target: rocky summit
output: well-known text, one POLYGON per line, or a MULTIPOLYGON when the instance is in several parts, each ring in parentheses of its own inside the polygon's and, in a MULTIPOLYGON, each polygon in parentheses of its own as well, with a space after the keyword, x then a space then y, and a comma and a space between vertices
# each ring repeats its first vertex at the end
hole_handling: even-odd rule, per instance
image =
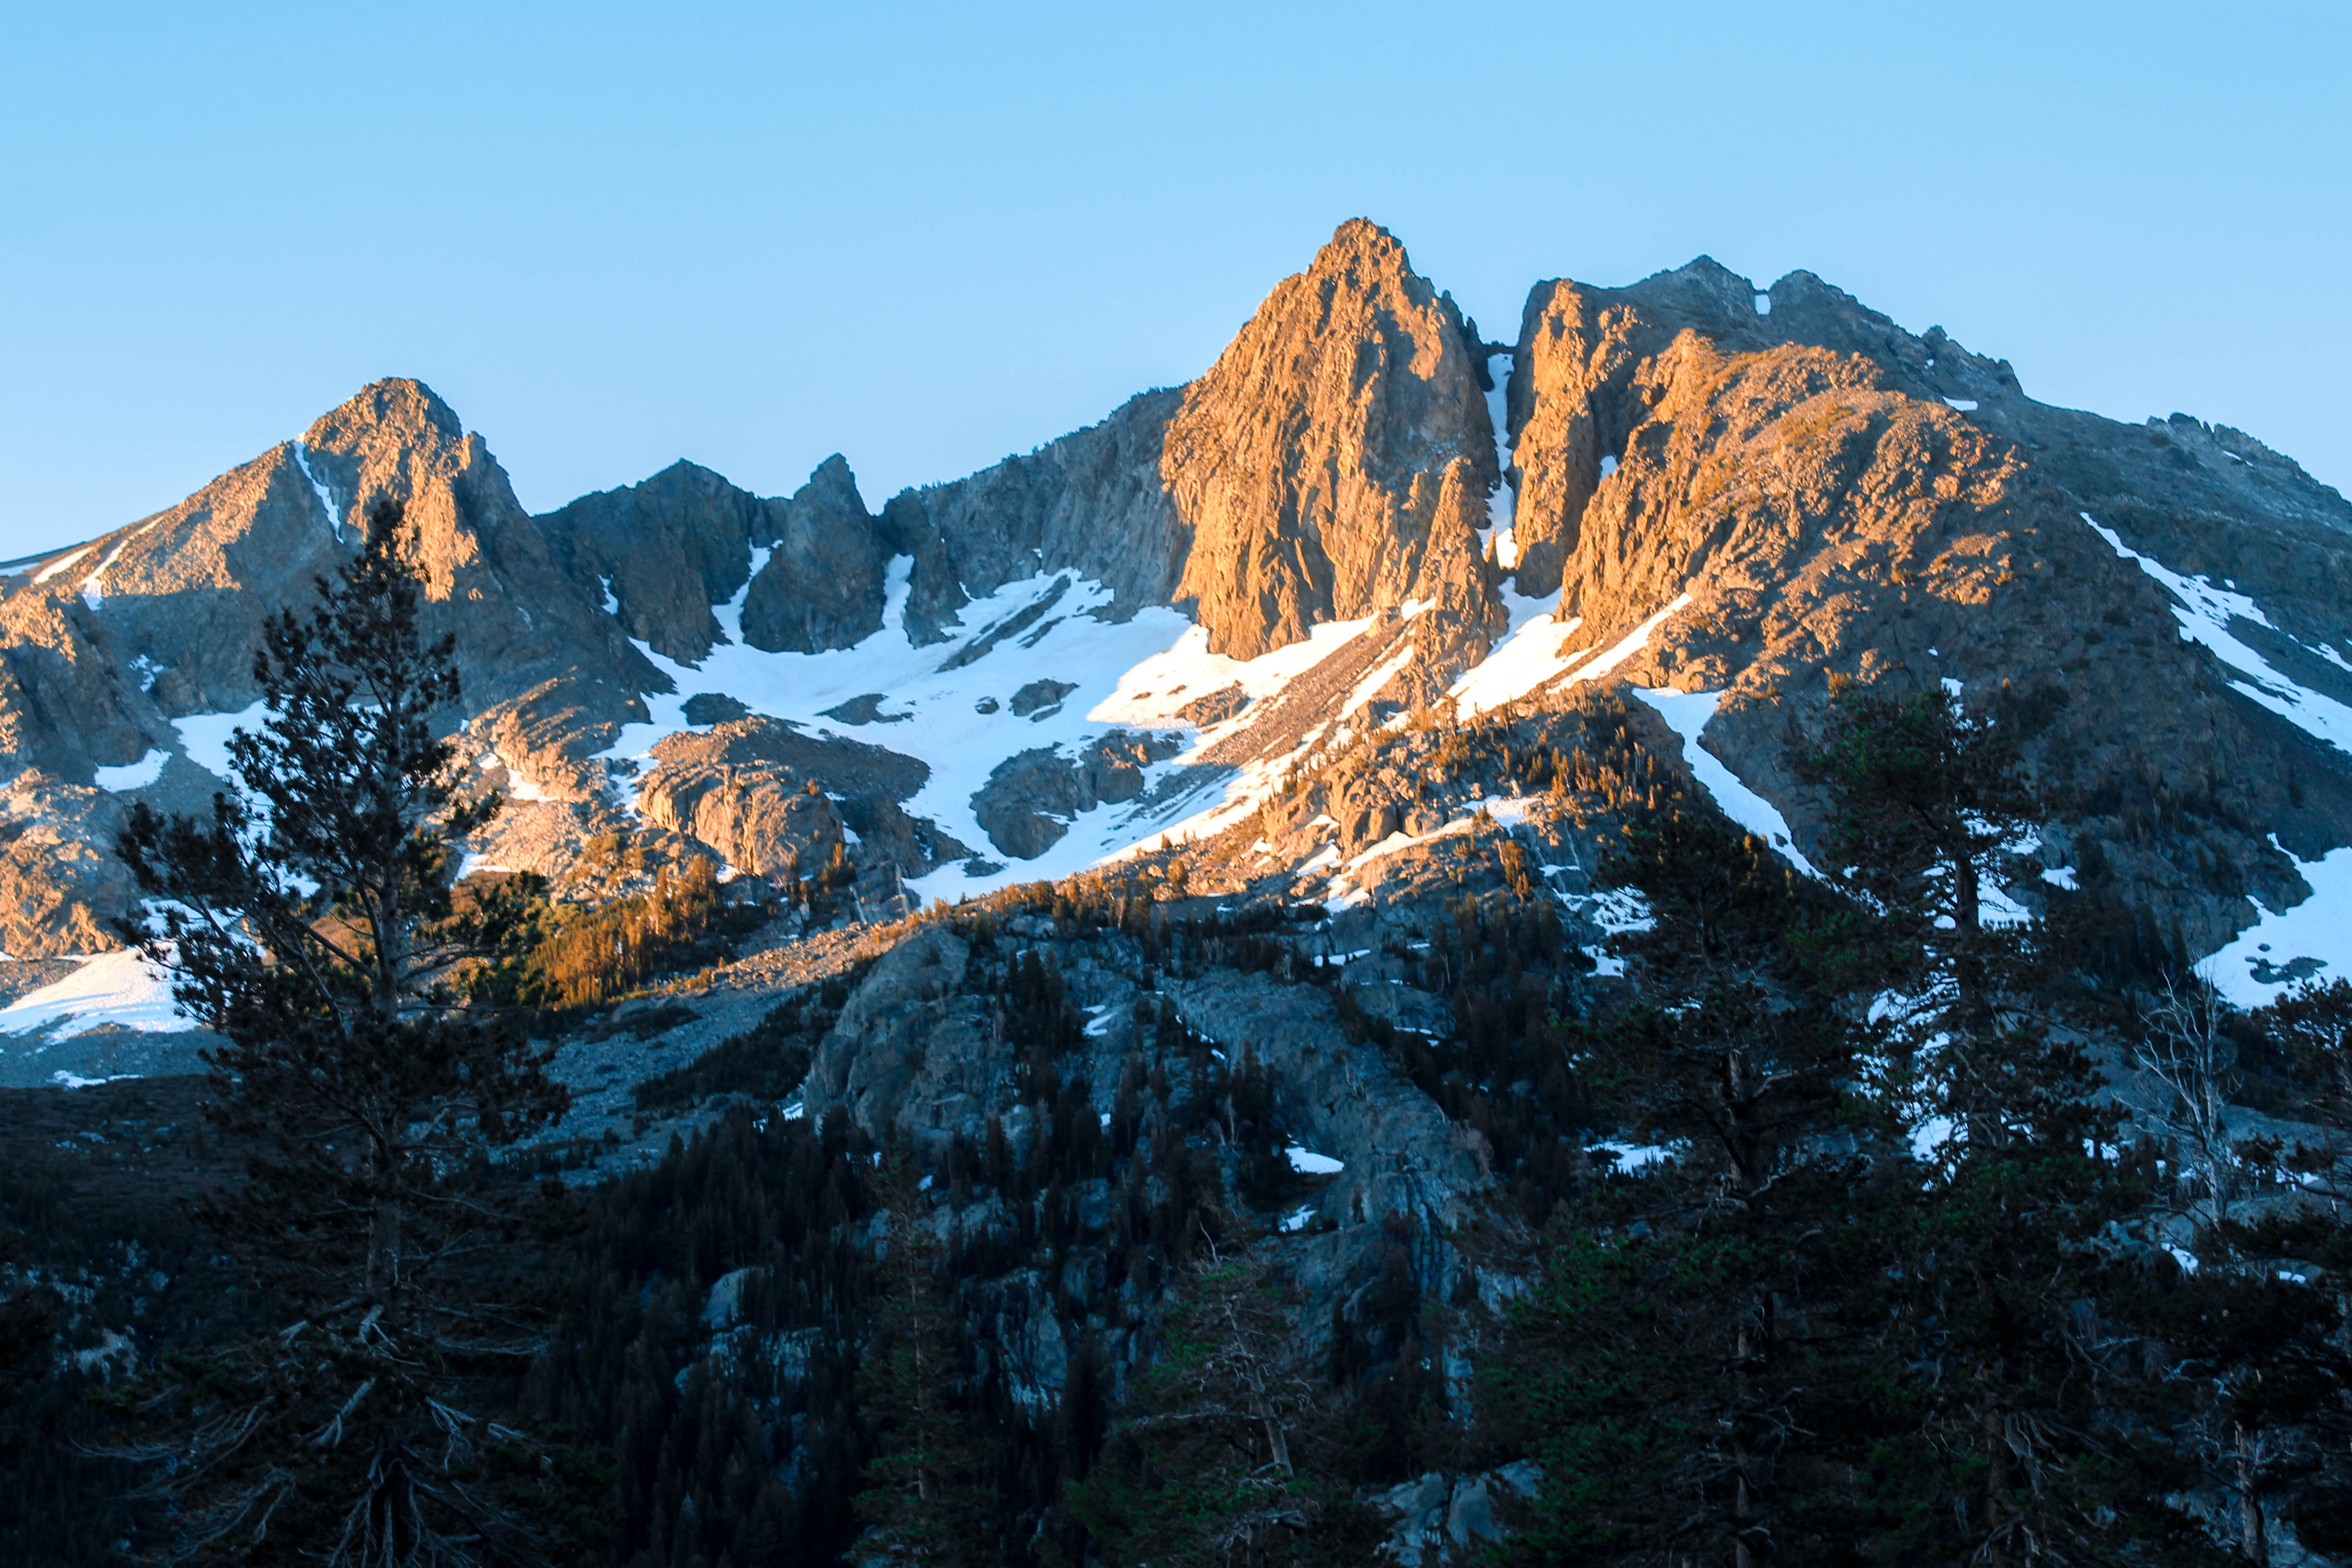
MULTIPOLYGON (((195 813, 229 784, 228 735, 265 721, 252 663, 261 626, 358 550, 358 521, 382 499, 404 503, 431 634, 456 639, 465 791, 506 802, 465 847, 467 879, 540 877, 557 922, 698 878, 742 915, 728 948, 564 1014, 555 1065, 575 1099, 556 1140, 572 1181, 661 1162, 671 1133, 750 1141, 794 1120, 934 1162, 942 1235, 998 1237, 974 1330, 1012 1405, 1034 1412, 1127 1390, 1162 1343, 1139 1260, 1184 1182, 1224 1192, 1293 1247, 1297 1343, 1328 1365, 1401 1355, 1381 1290, 1497 1313, 1533 1266, 1471 1236, 1481 1214, 1548 1215, 1547 1159, 1508 1129, 1549 1082, 1540 1063, 1474 1082, 1431 1054, 1447 1041, 1590 1004, 1625 974, 1620 942, 1653 916, 1610 869, 1643 804, 1702 802, 1800 889, 1834 880, 1848 844, 1813 753, 1848 691, 1948 696, 2013 746, 2042 811, 1986 918, 2063 925, 2083 973, 2200 973, 2241 1008, 2352 973, 2352 504, 2249 434, 2180 413, 2137 426, 2036 402, 2006 362, 1901 326, 1807 271, 1760 287, 1705 258, 1623 287, 1536 282, 1510 341, 1491 341, 1378 225, 1355 219, 1273 290, 1212 366, 978 474, 872 502, 839 455, 789 496, 758 497, 689 462, 532 517, 484 439, 420 381, 384 379, 164 512, 0 569, 0 1083, 23 1088, 192 1073, 205 1036, 111 934, 137 900, 114 845, 132 801, 195 813), (1003 1152, 1024 1138, 1200 1145, 1203 1165, 1121 1187, 1087 1153, 1027 1207, 1003 1152), (1551 981, 1473 1017, 1461 933, 1539 910, 1551 981), (1139 1132, 1178 1057, 1234 1075, 1221 1116, 1139 1132), (1260 1171, 1242 1151, 1255 1114, 1283 1159, 1260 1171), (1063 1009, 1025 1035, 1013 995, 1063 1009)), ((1434 1563, 1490 1540, 1532 1480, 1496 1450, 1400 1479, 1366 1460, 1387 1561, 1434 1563)), ((753 1354, 728 1328, 766 1264, 754 1250, 704 1268, 672 1336, 713 1367, 753 1354)), ((1460 1338, 1423 1365, 1467 1387, 1460 1338)), ((2280 1099, 2261 1125, 2292 1137, 2304 1110, 2280 1099)))
POLYGON ((110 843, 128 799, 192 809, 221 785, 227 731, 259 720, 249 661, 260 623, 354 548, 355 519, 381 496, 406 502, 435 627, 457 638, 473 767, 511 803, 476 861, 568 879, 588 842, 614 834, 765 879, 829 852, 841 802, 887 801, 919 828, 843 841, 859 868, 886 865, 931 904, 1198 839, 1194 858, 1248 897, 1328 897, 1327 868, 1226 852, 1279 779, 1423 710, 1535 712, 1611 689, 1710 699, 1703 724, 1652 737, 1668 767, 1727 767, 1798 855, 1824 854, 1822 811, 1790 760, 1840 680, 1940 684, 2010 714, 2039 778, 2068 808, 2045 837, 2053 872, 2201 960, 2334 885, 2329 853, 2352 842, 2347 505, 2252 436, 2181 416, 2136 427, 2032 401, 2006 363, 1904 329, 1807 272, 1760 289, 1706 258, 1621 289, 1551 279, 1530 290, 1515 342, 1488 342, 1381 227, 1355 219, 1271 295, 1200 380, 1139 395, 1096 425, 970 478, 868 504, 839 456, 791 497, 756 498, 692 463, 529 517, 483 438, 420 382, 382 381, 175 507, 87 543, 9 565, 0 595, 0 735, 11 811, 0 879, 0 943, 18 960, 100 952, 131 898, 110 843), (784 815, 756 801, 813 784, 823 805, 784 815))

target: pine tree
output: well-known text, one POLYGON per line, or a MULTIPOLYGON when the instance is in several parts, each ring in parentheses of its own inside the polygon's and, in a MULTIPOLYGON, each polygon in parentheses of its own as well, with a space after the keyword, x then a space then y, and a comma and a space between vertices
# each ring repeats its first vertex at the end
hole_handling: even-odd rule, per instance
POLYGON ((1910 1408, 1906 1422, 1849 1454, 1882 1479, 1878 1499, 1855 1499, 1863 1529, 1904 1559, 2017 1563, 2106 1560, 2132 1542, 2153 1561, 2209 1562, 2215 1552, 2181 1513, 2158 1500, 2193 1475, 2168 1436, 2179 1415, 2173 1387, 2141 1363, 2146 1340, 2116 1313, 2144 1281, 2099 1243, 2111 1223, 2136 1215, 2145 1196, 2116 1156, 2120 1111, 2094 1102, 2098 1081, 2086 1051, 2051 1030, 2038 968, 2041 923, 2011 890, 2036 868, 2029 848, 2048 814, 2002 729, 1944 692, 1896 698, 1847 689, 1807 770, 1830 792, 1839 887, 1852 899, 1850 911, 1806 942, 1819 971, 1852 985, 1886 1057, 1872 1085, 1903 1137, 1861 1220, 1874 1241, 1883 1373, 1910 1408))
POLYGON ((902 1166, 884 1183, 887 1214, 879 1267, 886 1290, 861 1355, 857 1379, 860 1411, 879 1437, 879 1452, 866 1465, 854 1507, 867 1529, 854 1552, 859 1561, 942 1567, 1002 1560, 992 1518, 997 1499, 986 1484, 982 1441, 968 1422, 959 1321, 951 1308, 944 1270, 946 1250, 932 1227, 916 1184, 902 1166))
POLYGON ((1190 1565, 1356 1563, 1371 1556, 1368 1512, 1331 1481, 1339 1443, 1338 1400, 1303 1350, 1296 1327, 1301 1298, 1277 1254, 1262 1246, 1245 1253, 1211 1258, 1192 1269, 1165 1321, 1165 1352, 1136 1378, 1134 1394, 1114 1446, 1121 1452, 1063 1491, 1065 1502, 1114 1563, 1190 1565))
POLYGON ((1692 1553, 1748 1565, 1801 1559, 1816 1548, 1780 1519, 1784 1473, 1807 1438, 1799 1406, 1833 1375, 1836 1354, 1815 1326, 1839 1270, 1831 1253, 1854 1172, 1835 1117, 1851 1064, 1851 1033, 1791 960, 1786 936, 1819 918, 1823 900, 1800 886, 1772 850, 1713 811, 1668 803, 1633 816, 1602 877, 1642 895, 1651 923, 1617 940, 1643 1000, 1584 1029, 1578 1056, 1617 1119, 1677 1151, 1642 1176, 1604 1181, 1588 1197, 1531 1297, 1513 1308, 1511 1344, 1489 1375, 1502 1420, 1523 1434, 1547 1469, 1536 1528, 1500 1553, 1511 1562, 1632 1563, 1692 1553))
MULTIPOLYGON (((50 1291, 19 1273, 18 1258, 24 1240, 21 1232, 0 1230, 0 1417, 5 1417, 26 1386, 48 1371, 57 1318, 50 1291)), ((0 1454, 5 1453, 8 1432, 0 1426, 0 1454)))
POLYGON ((2056 1047, 2021 1002, 2032 980, 2034 921, 2006 889, 2037 864, 2029 854, 2048 808, 2036 797, 2006 731, 1944 690, 1898 697, 1847 687, 1841 691, 1822 744, 1804 760, 1804 771, 1832 795, 1832 882, 1852 900, 1848 911, 1808 938, 1814 964, 1826 977, 1871 993, 1887 1052, 1880 1086, 1915 1124, 1987 1147, 2050 1119, 2094 1087, 2086 1060, 2056 1047))
POLYGON ((267 1292, 282 1327, 265 1336, 170 1358, 137 1403, 163 1430, 142 1452, 165 1463, 149 1485, 171 1504, 173 1537, 154 1552, 163 1558, 458 1565, 540 1552, 526 1515, 542 1468, 529 1440, 471 1406, 483 1381, 518 1372, 538 1345, 530 1314, 499 1274, 499 1248, 522 1236, 537 1194, 488 1166, 488 1153, 551 1123, 568 1100, 513 1019, 463 1007, 467 973, 499 948, 499 910, 457 907, 457 843, 496 813, 498 798, 457 799, 455 745, 436 732, 460 698, 451 640, 423 640, 418 582, 404 561, 397 508, 372 511, 364 545, 305 619, 290 609, 268 622, 254 671, 271 718, 229 743, 239 789, 216 795, 207 820, 135 810, 118 847, 155 914, 125 931, 173 970, 180 1004, 228 1041, 207 1055, 213 1122, 248 1150, 247 1181, 204 1199, 199 1215, 267 1292))
POLYGON ((2256 1016, 2259 1026, 2286 1054, 2292 1066, 2317 1084, 2322 1104, 2335 1120, 2352 1123, 2352 980, 2339 976, 2323 984, 2315 979, 2304 980, 2263 1007, 2256 1016))

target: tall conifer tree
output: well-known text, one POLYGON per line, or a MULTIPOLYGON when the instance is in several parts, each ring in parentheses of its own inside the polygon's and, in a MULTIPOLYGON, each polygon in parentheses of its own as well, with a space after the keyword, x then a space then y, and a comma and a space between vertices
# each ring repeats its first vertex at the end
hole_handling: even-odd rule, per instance
POLYGON ((460 911, 453 896, 458 842, 496 813, 498 798, 458 799, 456 747, 441 731, 460 696, 451 638, 427 644, 396 507, 372 510, 363 544, 305 618, 290 609, 268 622, 254 671, 270 718, 228 746, 238 789, 219 794, 203 820, 136 809, 118 846, 154 913, 125 931, 173 970, 179 1003, 228 1042, 209 1053, 212 1121, 247 1149, 247 1181, 206 1197, 200 1216, 264 1289, 280 1326, 264 1336, 169 1362, 143 1399, 163 1433, 145 1452, 164 1463, 152 1486, 172 1507, 162 1558, 462 1565, 538 1553, 527 1516, 541 1471, 522 1435, 497 1426, 474 1402, 485 1379, 511 1374, 538 1346, 530 1314, 499 1279, 495 1249, 522 1231, 532 1193, 494 1174, 486 1157, 560 1117, 568 1096, 512 1019, 473 1016, 462 1005, 467 972, 497 952, 508 912, 494 900, 460 911))

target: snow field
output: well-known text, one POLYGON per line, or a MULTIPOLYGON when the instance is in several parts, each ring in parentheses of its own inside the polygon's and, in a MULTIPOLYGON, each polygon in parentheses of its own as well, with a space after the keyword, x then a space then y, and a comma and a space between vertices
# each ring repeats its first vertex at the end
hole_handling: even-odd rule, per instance
MULTIPOLYGON (((2205 646, 2224 663, 2250 679, 2231 682, 2233 689, 2336 749, 2352 753, 2352 708, 2301 685, 2276 670, 2263 655, 2240 640, 2228 628, 2239 617, 2274 632, 2280 630, 2250 596, 2213 585, 2209 578, 2184 576, 2124 544, 2116 532, 2084 512, 2077 514, 2123 559, 2134 561, 2143 572, 2165 586, 2174 599, 2173 613, 2185 637, 2205 646)), ((2318 652, 2344 662, 2333 650, 2323 647, 2318 652)))
POLYGON ((2252 900, 2262 918, 2200 967, 2227 999, 2242 1007, 2260 1006, 2284 994, 2293 982, 2257 979, 2254 969, 2260 963, 2283 967, 2296 958, 2316 959, 2323 966, 2315 978, 2321 984, 2352 975, 2352 847, 2338 847, 2312 861, 2296 861, 2297 868, 2313 890, 2311 897, 2287 909, 2273 911, 2252 900))
POLYGON ((59 1023, 51 1037, 62 1040, 104 1025, 116 1025, 145 1032, 178 1033, 199 1026, 176 1010, 169 974, 139 950, 122 949, 84 961, 75 973, 30 993, 0 1010, 0 1033, 21 1035, 59 1023))
MULTIPOLYGON (((873 743, 924 761, 931 774, 903 807, 971 847, 976 858, 1000 859, 975 819, 971 799, 1002 762, 1024 750, 1050 746, 1070 757, 1111 728, 1187 731, 1192 742, 1181 756, 1146 769, 1146 795, 1168 773, 1256 718, 1255 710, 1203 729, 1177 717, 1178 709, 1231 684, 1261 703, 1369 628, 1374 618, 1316 626, 1308 640, 1245 662, 1208 652, 1206 632, 1172 607, 1147 607, 1122 624, 1096 617, 1114 596, 1097 582, 1075 579, 1038 626, 1003 640, 968 665, 941 668, 964 645, 1045 595, 1063 574, 1043 574, 1007 584, 962 608, 957 639, 917 647, 903 625, 913 560, 900 556, 889 565, 883 627, 852 647, 810 654, 761 652, 742 641, 740 619, 749 587, 713 610, 728 638, 695 667, 667 659, 641 641, 635 646, 676 684, 673 693, 646 695, 651 721, 626 726, 604 757, 649 763, 655 742, 687 729, 683 703, 696 692, 723 692, 759 712, 825 734, 873 743), (1019 688, 1042 678, 1076 685, 1060 705, 1024 718, 1011 713, 1008 700, 1019 688), (877 724, 850 726, 823 718, 824 710, 866 693, 888 693, 877 724), (979 711, 983 699, 994 699, 996 712, 979 711)), ((1279 765, 1255 765, 1224 783, 1222 798, 1191 821, 1155 833, 1139 823, 1148 809, 1140 801, 1084 813, 1044 856, 976 877, 958 862, 910 884, 927 900, 950 901, 1017 882, 1069 876, 1137 847, 1216 830, 1224 816, 1244 816, 1281 777, 1279 765)))
POLYGON ((1636 688, 1632 691, 1658 712, 1681 739, 1684 759, 1726 815, 1744 829, 1771 845, 1801 873, 1819 880, 1821 874, 1794 845, 1790 829, 1780 810, 1740 780, 1728 766, 1701 744, 1702 732, 1714 715, 1724 692, 1683 692, 1668 689, 1636 688))
POLYGON ((1686 591, 1607 649, 1567 651, 1565 646, 1583 624, 1580 616, 1567 621, 1534 620, 1511 631, 1483 661, 1459 677, 1448 690, 1463 717, 1472 717, 1526 696, 1574 671, 1562 684, 1570 686, 1605 675, 1640 652, 1660 626, 1692 602, 1686 591))

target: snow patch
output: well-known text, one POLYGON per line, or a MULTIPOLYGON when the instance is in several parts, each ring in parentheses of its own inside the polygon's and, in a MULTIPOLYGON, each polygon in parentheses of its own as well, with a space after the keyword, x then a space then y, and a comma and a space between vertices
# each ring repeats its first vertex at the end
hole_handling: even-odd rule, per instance
POLYGON ((551 798, 537 782, 520 773, 495 749, 485 754, 484 761, 506 772, 508 786, 505 793, 509 799, 519 801, 543 801, 551 798))
POLYGON ((1978 400, 1946 397, 1942 399, 1953 409, 1963 412, 1975 412, 1979 406, 1978 400))
POLYGON ((1296 1144, 1284 1148, 1284 1155, 1295 1172, 1309 1174, 1335 1174, 1345 1169, 1343 1162, 1327 1155, 1309 1151, 1296 1144))
POLYGON ((95 546, 86 545, 51 562, 34 577, 33 581, 36 585, 46 584, 68 569, 89 554, 95 546))
POLYGON ((95 770, 94 780, 97 786, 113 793, 144 788, 157 782, 170 754, 163 750, 151 749, 137 762, 127 764, 100 767, 95 770))
POLYGON ((1643 895, 1636 889, 1620 887, 1608 889, 1593 898, 1582 913, 1610 935, 1654 930, 1655 921, 1643 895))
POLYGON ((247 709, 235 712, 189 715, 171 721, 181 739, 183 754, 226 782, 235 783, 236 778, 227 748, 231 733, 240 728, 255 733, 271 715, 264 700, 257 700, 247 709))
MULTIPOLYGON (((1411 639, 1400 637, 1394 653, 1360 681, 1338 710, 1341 717, 1352 714, 1371 701, 1382 688, 1412 661, 1416 650, 1411 639)), ((1404 715, 1399 713, 1391 722, 1401 722, 1404 715)))
POLYGON ((2249 678, 2231 683, 2236 690, 2342 752, 2352 752, 2352 708, 2303 686, 2277 671, 2263 655, 2231 634, 2231 622, 2241 618, 2275 632, 2279 630, 2252 597, 2215 586, 2208 577, 2186 577, 2124 544, 2116 531, 2099 524, 2088 512, 2080 512, 2082 519, 2123 558, 2137 563, 2143 572, 2165 586, 2176 602, 2171 608, 2185 637, 2202 644, 2221 661, 2249 678))
POLYGON ((198 1025, 180 1013, 173 1000, 171 976, 142 951, 127 948, 87 960, 70 975, 30 993, 0 1010, 0 1033, 22 1035, 58 1023, 52 1038, 64 1039, 109 1024, 145 1032, 175 1033, 195 1029, 198 1025))
POLYGON ((1934 1163, 1947 1147, 1957 1142, 1959 1132, 1958 1123, 1949 1116, 1935 1115, 1926 1119, 1913 1130, 1910 1138, 1911 1151, 1915 1158, 1925 1163, 1934 1163))
POLYGON ((2296 868, 2313 890, 2309 898, 2289 908, 2272 911, 2250 898, 2261 918, 2201 967, 2223 995, 2239 1006, 2252 1008, 2278 998, 2294 982, 2279 971, 2300 958, 2317 962, 2320 980, 2352 976, 2352 847, 2339 847, 2313 861, 2295 860, 2296 868))
POLYGON ((1604 1152, 1616 1155, 1615 1167, 1619 1172, 1629 1174, 1638 1174, 1652 1166, 1671 1163, 1678 1158, 1680 1152, 1675 1147, 1665 1145, 1636 1145, 1627 1142, 1612 1141, 1587 1146, 1587 1155, 1604 1152))
POLYGON ((1801 873, 1819 880, 1821 874, 1795 846, 1786 819, 1776 806, 1748 787, 1729 767, 1701 743, 1701 736, 1716 712, 1724 692, 1691 692, 1635 687, 1632 691, 1656 710, 1681 739, 1684 759, 1726 815, 1748 832, 1771 845, 1801 873))
POLYGON ((1498 565, 1507 573, 1516 567, 1517 556, 1515 536, 1515 493, 1508 478, 1514 457, 1508 433, 1507 383, 1514 356, 1505 352, 1488 356, 1487 364, 1492 388, 1484 394, 1493 428, 1501 478, 1487 501, 1487 527, 1480 531, 1482 550, 1486 549, 1491 535, 1491 548, 1498 565))
POLYGON ((1567 650, 1565 646, 1581 626, 1582 619, 1538 621, 1512 632, 1482 661, 1459 677, 1448 691, 1463 717, 1472 717, 1523 697, 1568 675, 1562 685, 1570 686, 1601 677, 1641 652, 1658 627, 1692 602, 1687 591, 1645 620, 1617 643, 1602 650, 1567 650))
MULTIPOLYGON (((1426 834, 1415 836, 1398 830, 1349 858, 1339 868, 1343 875, 1380 858, 1413 847, 1475 832, 1480 826, 1511 827, 1528 822, 1537 803, 1536 797, 1505 797, 1484 801, 1482 813, 1471 813, 1456 818, 1426 834)), ((1336 846, 1328 846, 1300 869, 1309 869, 1325 861, 1325 856, 1336 862, 1339 852, 1336 846)))
POLYGON ((1600 473, 1603 479, 1612 477, 1617 471, 1619 467, 1619 458, 1612 455, 1604 455, 1600 460, 1600 473))
POLYGON ((320 504, 333 538, 340 543, 342 539, 341 515, 335 504, 330 489, 315 476, 309 464, 307 447, 299 440, 289 443, 292 458, 299 470, 310 487, 320 504))

